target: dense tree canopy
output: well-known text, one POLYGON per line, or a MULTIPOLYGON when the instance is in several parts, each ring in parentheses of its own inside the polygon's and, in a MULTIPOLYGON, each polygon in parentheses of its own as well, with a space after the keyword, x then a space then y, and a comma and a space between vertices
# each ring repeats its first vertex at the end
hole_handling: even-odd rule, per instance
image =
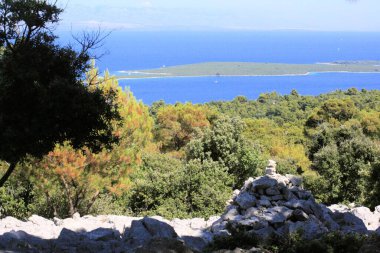
POLYGON ((84 73, 88 68, 89 55, 88 50, 96 43, 97 37, 88 37, 82 44, 82 51, 76 52, 70 47, 61 47, 54 42, 56 38, 52 33, 50 28, 58 22, 58 18, 62 10, 49 1, 25 0, 14 1, 2 0, 0 4, 0 45, 3 49, 0 60, 0 159, 6 161, 10 164, 9 170, 0 181, 1 187, 13 170, 17 163, 29 155, 40 157, 52 150, 55 144, 68 141, 75 147, 86 146, 94 150, 99 150, 105 144, 109 144, 115 141, 112 131, 111 120, 118 117, 116 105, 113 103, 115 94, 109 92, 106 97, 100 89, 89 90, 83 82, 84 73))
POLYGON ((204 129, 209 127, 213 112, 207 108, 199 105, 194 105, 190 103, 184 103, 186 104, 181 104, 162 106, 156 111, 156 139, 159 143, 162 150, 166 152, 173 151, 177 151, 184 147, 198 133, 204 129))
POLYGON ((264 168, 265 164, 259 147, 253 145, 244 137, 243 132, 246 126, 243 121, 239 118, 221 117, 215 121, 211 129, 206 130, 203 136, 190 142, 186 148, 187 152, 186 158, 189 160, 196 159, 203 161, 213 161, 218 162, 223 166, 227 168, 233 180, 233 184, 231 186, 235 188, 239 187, 248 177, 260 174, 260 168, 264 168))
MULTIPOLYGON (((380 182, 379 144, 380 114, 380 92, 352 89, 314 96, 303 96, 294 91, 289 95, 281 95, 274 93, 262 94, 257 101, 239 97, 231 101, 210 103, 202 105, 182 104, 169 105, 162 101, 156 102, 148 109, 141 101, 137 101, 129 91, 118 87, 117 80, 107 73, 102 77, 97 74, 97 70, 93 68, 86 74, 89 91, 101 89, 104 97, 112 95, 121 120, 110 120, 113 129, 112 134, 120 140, 110 149, 103 149, 97 154, 86 148, 77 151, 72 144, 59 145, 40 161, 36 159, 28 159, 18 165, 19 169, 0 193, 0 216, 11 215, 24 218, 33 213, 49 217, 56 215, 63 217, 70 216, 75 210, 83 214, 95 214, 162 215, 169 218, 217 215, 221 212, 233 189, 240 188, 244 180, 249 177, 263 174, 267 159, 271 158, 278 161, 278 172, 297 174, 304 177, 305 187, 311 190, 318 201, 328 204, 340 202, 353 202, 373 207, 379 204, 380 182), (317 119, 317 124, 308 124, 309 119, 317 119), (74 205, 70 209, 70 198, 74 205), (64 180, 70 183, 65 186, 64 180)), ((0 162, 0 171, 7 166, 4 162, 0 162)))

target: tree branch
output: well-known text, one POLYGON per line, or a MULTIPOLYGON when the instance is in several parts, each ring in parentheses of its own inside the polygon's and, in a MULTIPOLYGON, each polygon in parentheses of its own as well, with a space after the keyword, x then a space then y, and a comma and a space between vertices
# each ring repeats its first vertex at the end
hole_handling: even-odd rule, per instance
POLYGON ((15 170, 17 163, 13 162, 11 162, 6 172, 0 180, 0 187, 3 187, 5 183, 14 170, 15 170))

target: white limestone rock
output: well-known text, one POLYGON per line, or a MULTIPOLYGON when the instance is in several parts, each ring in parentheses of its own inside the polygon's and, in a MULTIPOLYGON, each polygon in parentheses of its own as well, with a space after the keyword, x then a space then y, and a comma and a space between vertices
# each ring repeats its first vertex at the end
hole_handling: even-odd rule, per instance
POLYGON ((265 174, 268 175, 272 175, 276 174, 276 162, 273 160, 269 160, 269 163, 265 171, 265 174))
POLYGON ((369 208, 365 207, 356 207, 352 209, 351 213, 363 221, 364 224, 368 230, 374 231, 380 227, 380 221, 379 223, 380 215, 380 214, 379 214, 375 212, 371 212, 371 211, 369 208))
POLYGON ((16 228, 24 226, 25 222, 19 220, 15 218, 8 216, 0 220, 0 228, 16 228))
POLYGON ((54 222, 52 221, 37 215, 32 215, 32 216, 28 218, 28 221, 38 226, 55 226, 54 222))

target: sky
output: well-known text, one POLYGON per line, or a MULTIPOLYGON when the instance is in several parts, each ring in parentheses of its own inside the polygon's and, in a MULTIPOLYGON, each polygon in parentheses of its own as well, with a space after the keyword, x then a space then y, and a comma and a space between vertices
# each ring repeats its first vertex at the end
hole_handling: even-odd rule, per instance
POLYGON ((242 31, 257 30, 273 30, 284 29, 330 31, 373 31, 380 32, 380 0, 58 0, 58 5, 66 10, 61 16, 60 30, 90 29, 99 27, 103 29, 144 31, 199 30, 215 31, 224 30, 242 31))

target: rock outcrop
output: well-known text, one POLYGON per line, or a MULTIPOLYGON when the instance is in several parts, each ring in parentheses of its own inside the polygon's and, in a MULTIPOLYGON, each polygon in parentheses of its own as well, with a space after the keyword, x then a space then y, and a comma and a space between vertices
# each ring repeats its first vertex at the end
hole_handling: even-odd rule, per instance
POLYGON ((80 217, 77 214, 74 218, 60 219, 56 218, 50 220, 34 215, 26 221, 21 221, 11 217, 6 217, 0 221, 0 250, 12 250, 18 252, 109 252, 159 252, 153 250, 157 247, 163 252, 169 252, 174 249, 178 252, 201 252, 206 245, 212 240, 212 234, 206 228, 210 226, 218 217, 214 217, 207 221, 201 218, 182 220, 176 219, 169 221, 159 216, 142 218, 108 215, 93 217, 95 216, 86 216, 80 217))
POLYGON ((249 234, 264 239, 274 234, 281 236, 299 231, 301 231, 305 239, 310 239, 321 236, 323 234, 332 231, 367 233, 378 230, 379 233, 380 205, 374 213, 364 207, 354 207, 350 208, 342 205, 334 205, 329 207, 316 203, 312 193, 302 188, 302 178, 297 176, 289 175, 284 176, 276 173, 276 162, 270 161, 266 171, 266 175, 255 179, 249 178, 245 183, 241 190, 236 190, 233 197, 221 218, 212 225, 211 230, 216 236, 226 236, 230 235, 231 231, 237 228, 241 228, 249 234))
MULTIPOLYGON (((380 236, 380 205, 373 212, 365 207, 338 205, 326 206, 316 203, 312 193, 302 188, 302 178, 290 175, 281 175, 276 173, 276 164, 273 160, 269 162, 265 176, 248 179, 240 190, 235 190, 233 196, 225 210, 224 214, 219 217, 211 217, 207 221, 201 218, 187 219, 175 219, 170 221, 158 216, 141 218, 109 215, 97 216, 86 216, 80 217, 78 213, 72 218, 50 220, 34 215, 24 222, 11 217, 0 220, 0 250, 6 250, 20 252, 148 252, 202 252, 206 245, 212 241, 214 236, 229 236, 234 228, 243 228, 248 234, 264 239, 274 234, 281 236, 301 230, 305 239, 310 239, 331 231, 354 232, 365 234, 377 232, 380 236)), ((252 248, 251 250, 238 250, 232 252, 262 252, 258 249, 252 248)), ((366 245, 369 250, 377 245, 366 245)))

